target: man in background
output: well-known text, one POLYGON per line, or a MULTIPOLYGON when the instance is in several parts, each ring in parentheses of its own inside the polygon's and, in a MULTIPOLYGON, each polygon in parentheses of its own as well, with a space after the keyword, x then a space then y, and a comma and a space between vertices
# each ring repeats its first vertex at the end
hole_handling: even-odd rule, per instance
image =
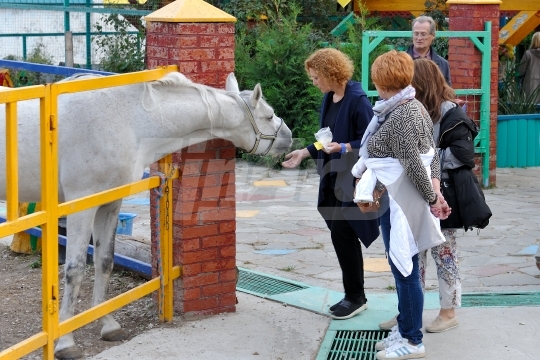
POLYGON ((436 35, 436 25, 434 20, 429 16, 419 16, 412 21, 413 44, 406 51, 413 59, 424 58, 428 58, 436 63, 443 74, 445 79, 449 86, 452 86, 450 76, 450 68, 447 60, 437 54, 433 48, 432 43, 436 35))

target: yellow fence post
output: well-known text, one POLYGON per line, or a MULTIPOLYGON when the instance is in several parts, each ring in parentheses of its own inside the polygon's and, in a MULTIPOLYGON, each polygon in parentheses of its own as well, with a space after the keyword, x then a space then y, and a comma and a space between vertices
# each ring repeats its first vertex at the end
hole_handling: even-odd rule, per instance
POLYGON ((41 136, 41 190, 42 208, 47 214, 47 221, 42 227, 42 294, 43 310, 42 321, 43 331, 47 333, 47 343, 43 349, 43 360, 54 360, 54 340, 58 337, 59 329, 59 313, 58 254, 58 144, 57 119, 57 107, 58 95, 55 91, 55 88, 48 84, 45 99, 41 99, 41 124, 40 128, 41 136))
POLYGON ((166 175, 166 181, 163 191, 163 195, 160 200, 160 244, 161 260, 163 275, 163 294, 159 293, 159 307, 164 307, 159 309, 160 321, 172 321, 173 315, 173 300, 174 294, 172 277, 171 275, 173 263, 173 250, 172 245, 173 223, 172 198, 172 171, 174 171, 172 167, 172 155, 168 155, 157 162, 159 171, 166 175))

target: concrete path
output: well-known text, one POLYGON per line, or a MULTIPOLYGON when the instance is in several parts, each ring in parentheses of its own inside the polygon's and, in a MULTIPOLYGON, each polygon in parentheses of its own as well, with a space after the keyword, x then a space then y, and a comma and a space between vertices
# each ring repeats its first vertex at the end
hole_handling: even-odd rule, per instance
MULTIPOLYGON (((384 255, 383 245, 379 238, 365 253, 366 285, 370 309, 349 321, 333 321, 327 316, 239 292, 238 312, 186 322, 179 318, 170 326, 151 330, 117 347, 108 350, 92 359, 282 359, 315 359, 328 329, 354 327, 357 322, 386 320, 395 305, 394 283, 384 255), (379 297, 383 297, 390 312, 378 314, 379 297)), ((293 280, 332 291, 339 295, 342 290, 340 271, 327 229, 315 208, 317 197, 318 177, 313 170, 290 170, 276 171, 238 161, 236 174, 237 200, 237 262, 240 267, 293 280)), ((540 271, 536 266, 535 254, 540 243, 540 168, 497 170, 497 187, 485 190, 486 199, 494 213, 489 226, 479 232, 460 232, 458 241, 462 280, 464 293, 477 292, 501 293, 540 291, 540 271)), ((470 307, 457 310, 461 326, 445 333, 425 335, 427 358, 442 360, 465 359, 540 359, 540 306, 518 307, 470 307)), ((125 202, 122 211, 139 213, 134 224, 134 235, 143 239, 148 236, 148 209, 136 204, 140 199, 132 198, 125 202)), ((424 312, 424 322, 429 322, 436 317, 437 280, 435 268, 432 261, 427 270, 427 287, 435 304, 424 312)))

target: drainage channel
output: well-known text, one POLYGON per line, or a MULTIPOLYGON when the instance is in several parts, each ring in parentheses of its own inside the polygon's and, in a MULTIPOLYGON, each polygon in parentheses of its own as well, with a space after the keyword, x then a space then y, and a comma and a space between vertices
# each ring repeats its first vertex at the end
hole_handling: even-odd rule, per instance
MULTIPOLYGON (((237 286, 237 290, 257 296, 274 300, 298 307, 324 314, 324 307, 320 304, 322 297, 321 293, 327 290, 290 280, 253 271, 247 269, 239 268, 239 274, 237 286), (298 297, 314 298, 315 305, 305 301, 299 302, 294 300, 298 297)), ((388 335, 388 331, 368 329, 360 329, 362 323, 354 323, 354 330, 346 329, 337 329, 333 320, 319 350, 316 360, 367 360, 375 359, 376 353, 374 348, 376 343, 388 335)), ((540 306, 540 292, 523 292, 519 293, 462 293, 462 307, 505 307, 528 306, 540 306)), ((346 321, 355 321, 353 318, 346 321)), ((436 300, 438 307, 438 295, 436 300)), ((431 295, 426 292, 426 296, 431 295)), ((341 320, 340 324, 345 323, 341 320)))

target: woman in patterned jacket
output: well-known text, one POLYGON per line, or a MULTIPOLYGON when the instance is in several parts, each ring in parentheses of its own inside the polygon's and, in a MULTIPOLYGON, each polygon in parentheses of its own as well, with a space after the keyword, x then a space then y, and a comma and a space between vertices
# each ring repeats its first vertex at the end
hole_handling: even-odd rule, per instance
POLYGON ((437 217, 444 218, 450 211, 439 190, 440 165, 433 139, 433 125, 429 115, 422 104, 415 97, 415 90, 411 85, 414 72, 413 60, 406 53, 393 50, 378 57, 372 65, 371 76, 381 99, 374 106, 374 115, 361 142, 360 157, 352 172, 355 177, 360 178, 360 188, 363 183, 370 184, 373 176, 387 187, 390 207, 381 218, 381 228, 390 266, 395 279, 398 301, 397 325, 386 339, 376 343, 377 359, 400 359, 421 358, 425 356, 422 331, 423 293, 419 275, 418 253, 445 241, 437 217))

